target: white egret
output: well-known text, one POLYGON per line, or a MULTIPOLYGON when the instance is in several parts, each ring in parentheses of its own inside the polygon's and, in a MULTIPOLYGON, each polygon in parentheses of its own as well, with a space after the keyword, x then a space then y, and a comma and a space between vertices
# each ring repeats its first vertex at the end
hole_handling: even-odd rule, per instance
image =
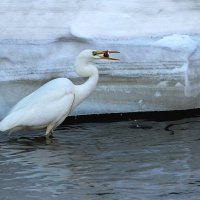
POLYGON ((89 77, 86 82, 80 85, 74 85, 69 79, 65 78, 57 78, 48 82, 32 93, 21 100, 15 105, 4 119, 0 123, 0 131, 13 131, 26 128, 34 128, 32 129, 46 128, 46 133, 45 135, 47 139, 52 134, 54 129, 62 123, 72 110, 78 106, 95 88, 98 81, 99 75, 98 70, 95 65, 90 62, 95 59, 100 59, 117 60, 119 59, 111 58, 109 57, 109 53, 120 53, 117 51, 105 51, 87 50, 83 50, 78 56, 75 62, 75 69, 78 75, 82 77, 89 77))

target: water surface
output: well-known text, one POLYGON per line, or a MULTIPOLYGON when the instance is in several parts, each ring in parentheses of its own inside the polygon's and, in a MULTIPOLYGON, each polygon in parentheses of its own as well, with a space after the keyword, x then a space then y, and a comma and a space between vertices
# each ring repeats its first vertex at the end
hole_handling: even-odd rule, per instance
POLYGON ((2 134, 0 141, 0 200, 6 200, 21 199, 19 200, 45 199, 52 200, 56 199, 63 200, 144 200, 169 200, 195 200, 200 199, 200 118, 196 117, 173 121, 154 121, 136 120, 102 123, 87 123, 71 125, 64 125, 58 128, 50 144, 42 137, 45 131, 24 132, 10 135, 2 134))

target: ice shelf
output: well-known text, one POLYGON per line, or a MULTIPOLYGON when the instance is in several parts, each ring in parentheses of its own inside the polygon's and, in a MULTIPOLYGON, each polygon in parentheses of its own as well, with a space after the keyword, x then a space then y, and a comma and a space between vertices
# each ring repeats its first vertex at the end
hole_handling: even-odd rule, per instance
POLYGON ((104 50, 111 49, 120 51, 120 62, 98 62, 100 77, 99 84, 90 97, 77 108, 72 115, 100 113, 133 112, 175 110, 180 110, 200 108, 200 31, 199 26, 200 12, 200 4, 196 1, 174 1, 168 0, 159 2, 154 0, 146 1, 135 0, 119 1, 108 1, 104 0, 96 2, 91 0, 80 1, 60 0, 62 1, 50 0, 28 2, 23 0, 16 1, 10 0, 1 0, 0 5, 0 25, 1 29, 0 36, 0 120, 7 113, 16 102, 49 80, 58 77, 67 77, 77 84, 84 82, 85 80, 77 76, 73 68, 73 62, 80 51, 87 48, 104 50))

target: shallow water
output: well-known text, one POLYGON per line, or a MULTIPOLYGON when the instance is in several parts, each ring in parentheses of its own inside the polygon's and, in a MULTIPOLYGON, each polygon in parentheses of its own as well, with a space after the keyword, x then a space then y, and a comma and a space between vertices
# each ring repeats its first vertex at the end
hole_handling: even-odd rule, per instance
POLYGON ((7 200, 15 199, 26 200, 38 199, 81 200, 144 200, 148 199, 157 200, 189 200, 196 200, 200 198, 200 118, 196 117, 173 121, 153 121, 137 120, 106 123, 86 123, 74 125, 63 125, 56 130, 52 143, 48 144, 42 136, 45 132, 41 131, 28 132, 13 134, 10 136, 3 134, 0 141, 0 200, 7 200))

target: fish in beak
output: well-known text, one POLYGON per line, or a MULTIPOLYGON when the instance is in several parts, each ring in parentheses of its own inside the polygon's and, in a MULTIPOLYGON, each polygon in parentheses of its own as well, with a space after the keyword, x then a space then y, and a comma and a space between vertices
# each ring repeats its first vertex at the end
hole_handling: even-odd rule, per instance
POLYGON ((113 53, 121 53, 119 51, 115 51, 111 50, 112 51, 106 50, 108 51, 95 51, 95 54, 98 55, 99 60, 100 59, 115 60, 118 60, 119 62, 119 59, 110 57, 110 54, 113 53))

